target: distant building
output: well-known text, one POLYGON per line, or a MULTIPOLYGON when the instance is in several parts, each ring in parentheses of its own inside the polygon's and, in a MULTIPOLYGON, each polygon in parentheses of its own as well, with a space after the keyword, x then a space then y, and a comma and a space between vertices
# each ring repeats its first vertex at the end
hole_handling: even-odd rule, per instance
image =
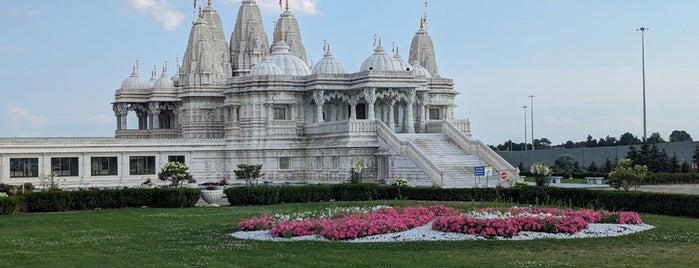
POLYGON ((388 184, 393 178, 407 178, 413 186, 476 187, 475 166, 491 166, 496 171, 507 171, 512 179, 517 177, 515 169, 481 142, 471 138, 470 121, 454 119, 454 99, 457 94, 452 80, 438 76, 432 39, 421 24, 411 43, 408 65, 397 51, 392 56, 386 52, 379 38, 372 53, 357 72, 347 72, 326 44, 324 56, 312 67, 308 65, 298 23, 288 8, 278 18, 270 47, 255 0, 243 0, 230 41, 226 41, 219 15, 210 3, 199 11, 199 18, 193 23, 182 62, 171 78, 166 65, 158 78, 154 70, 150 81, 141 80, 137 64, 116 92, 112 106, 117 120, 115 138, 0 138, 0 183, 17 184, 29 181, 38 184, 40 176, 55 172, 63 187, 94 187, 136 186, 149 178, 156 181, 157 172, 168 160, 185 162, 199 182, 216 181, 231 177, 238 164, 245 163, 263 164, 264 179, 276 182, 336 183, 348 180, 350 175, 349 161, 356 156, 365 160, 364 179, 388 184))

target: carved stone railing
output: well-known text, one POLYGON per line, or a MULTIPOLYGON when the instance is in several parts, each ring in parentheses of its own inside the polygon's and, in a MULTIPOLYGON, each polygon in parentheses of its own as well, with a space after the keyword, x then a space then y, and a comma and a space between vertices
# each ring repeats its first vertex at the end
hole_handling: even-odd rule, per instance
POLYGON ((342 121, 328 122, 307 126, 304 129, 304 133, 308 135, 327 134, 337 133, 368 134, 372 134, 376 132, 376 126, 373 120, 344 120, 342 121))
POLYGON ((505 171, 510 171, 514 172, 515 168, 499 155, 492 150, 479 140, 473 140, 447 120, 444 120, 442 128, 442 133, 444 134, 457 144, 461 149, 469 153, 475 154, 482 158, 496 170, 505 171))
POLYGON ((116 138, 135 139, 176 139, 182 137, 177 129, 127 129, 125 130, 117 130, 115 136, 116 138))
POLYGON ((431 161, 414 143, 408 140, 402 140, 387 126, 381 120, 376 120, 376 132, 390 147, 399 152, 406 155, 418 165, 422 171, 426 173, 433 182, 438 185, 443 185, 443 171, 431 161))

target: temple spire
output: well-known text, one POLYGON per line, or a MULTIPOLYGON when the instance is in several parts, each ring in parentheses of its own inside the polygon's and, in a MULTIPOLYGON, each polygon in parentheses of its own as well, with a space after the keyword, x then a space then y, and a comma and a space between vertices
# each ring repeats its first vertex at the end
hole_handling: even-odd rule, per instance
POLYGON ((285 6, 285 10, 288 11, 289 11, 289 0, 286 0, 285 6))

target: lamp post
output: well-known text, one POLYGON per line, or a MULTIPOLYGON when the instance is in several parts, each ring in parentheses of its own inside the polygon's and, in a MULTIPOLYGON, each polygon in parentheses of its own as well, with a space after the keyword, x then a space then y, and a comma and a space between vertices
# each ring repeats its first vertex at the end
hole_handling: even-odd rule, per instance
POLYGON ((535 150, 534 135, 534 124, 533 117, 534 119, 533 112, 533 101, 534 95, 529 95, 530 99, 530 103, 531 121, 531 132, 532 146, 532 150, 535 150))
POLYGON ((646 27, 641 27, 635 31, 641 31, 642 40, 641 45, 642 43, 642 77, 643 99, 643 141, 645 144, 647 137, 646 113, 646 93, 645 70, 645 59, 644 36, 644 32, 650 29, 646 27))
POLYGON ((526 112, 527 106, 525 105, 522 107, 524 111, 524 147, 523 151, 526 151, 527 149, 527 124, 526 117, 527 113, 526 112))

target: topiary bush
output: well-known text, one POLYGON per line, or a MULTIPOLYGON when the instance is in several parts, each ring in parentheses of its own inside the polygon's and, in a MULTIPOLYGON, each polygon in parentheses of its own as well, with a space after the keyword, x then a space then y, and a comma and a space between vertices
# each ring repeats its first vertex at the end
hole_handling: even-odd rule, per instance
POLYGON ((279 187, 273 186, 250 186, 248 187, 237 187, 229 188, 224 191, 230 204, 235 205, 262 205, 275 204, 279 203, 279 187))

